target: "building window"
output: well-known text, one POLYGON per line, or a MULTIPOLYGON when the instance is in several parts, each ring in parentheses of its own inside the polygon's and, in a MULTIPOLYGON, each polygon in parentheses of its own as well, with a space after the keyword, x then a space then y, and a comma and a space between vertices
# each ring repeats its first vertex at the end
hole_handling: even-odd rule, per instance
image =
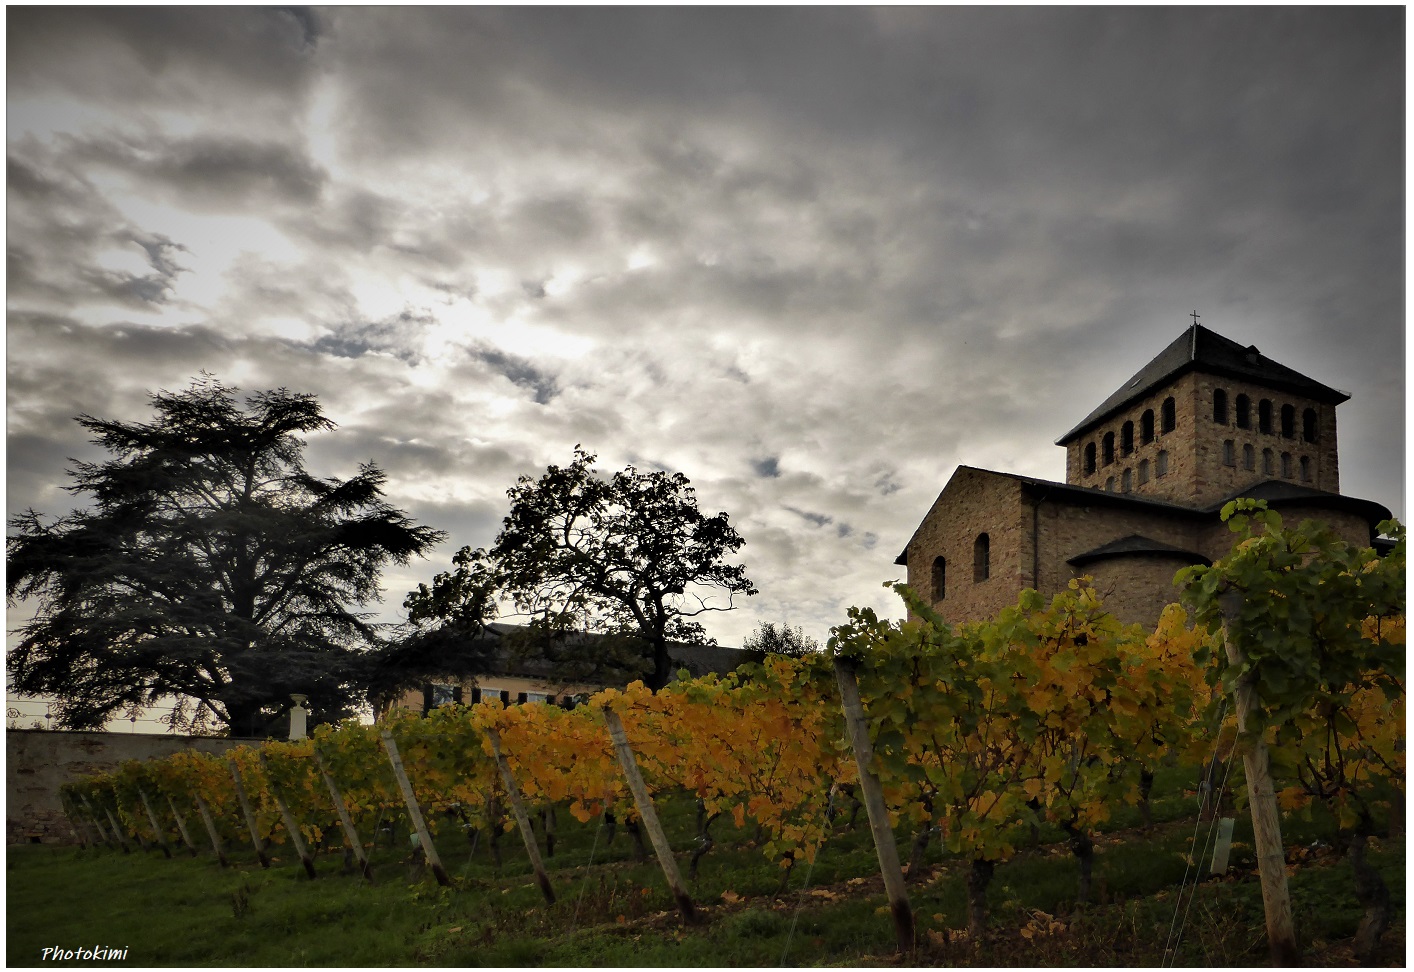
POLYGON ((1161 477, 1167 474, 1168 470, 1168 454, 1166 450, 1162 450, 1157 454, 1155 464, 1155 477, 1161 477))
POLYGON ((1246 471, 1255 471, 1255 450, 1251 444, 1244 444, 1243 449, 1243 466, 1246 471))
POLYGON ((1235 418, 1237 427, 1241 429, 1250 429, 1250 400, 1246 394, 1239 394, 1236 399, 1235 406, 1236 413, 1235 418))
POLYGON ((932 586, 932 601, 938 601, 945 599, 946 587, 946 560, 941 556, 937 556, 933 563, 931 576, 932 586))
POLYGON ((1105 491, 1110 492, 1114 492, 1115 486, 1115 480, 1113 476, 1107 478, 1105 485, 1105 491))
POLYGON ((1310 461, 1309 457, 1304 456, 1300 458, 1300 473, 1302 482, 1311 482, 1310 461))
POLYGON ((1286 438, 1295 438, 1295 407, 1289 403, 1282 406, 1280 414, 1281 428, 1281 435, 1286 438))
POLYGON ((980 582, 990 578, 990 543, 988 534, 982 533, 977 538, 974 544, 974 582, 980 582))
POLYGON ((1096 446, 1094 442, 1091 442, 1086 445, 1084 453, 1084 474, 1089 475, 1094 474, 1096 470, 1096 446))
POLYGON ((1121 491, 1128 494, 1132 489, 1132 471, 1127 468, 1123 470, 1121 478, 1121 491))
POLYGON ((1284 452, 1280 455, 1281 465, 1281 474, 1283 478, 1292 478, 1292 457, 1290 453, 1284 452))
POLYGON ((1263 474, 1270 476, 1275 474, 1274 463, 1274 454, 1272 449, 1263 449, 1263 474))
POLYGON ((1140 461, 1138 468, 1138 484, 1143 485, 1149 481, 1149 461, 1145 459, 1140 461))
POLYGON ((1308 408, 1303 411, 1303 440, 1310 443, 1314 443, 1318 441, 1318 433, 1317 414, 1314 409, 1308 408))
POLYGON ((1115 454, 1114 450, 1115 444, 1113 431, 1105 434, 1102 441, 1102 460, 1104 465, 1111 465, 1115 460, 1115 454))
POLYGON ((1233 440, 1224 440, 1223 445, 1223 464, 1227 466, 1235 466, 1235 457, 1234 444, 1233 440))
POLYGON ((1154 441, 1155 435, 1155 421, 1153 409, 1147 409, 1141 417, 1141 442, 1146 445, 1154 441))
POLYGON ((1134 425, 1132 421, 1126 421, 1122 427, 1121 432, 1121 456, 1128 457, 1134 452, 1134 425))
POLYGON ((1218 424, 1225 425, 1228 423, 1228 404, 1226 391, 1222 389, 1215 389, 1213 395, 1213 421, 1218 424))
POLYGON ((1164 400, 1161 406, 1161 433, 1166 434, 1174 431, 1176 427, 1176 409, 1174 399, 1170 397, 1164 400))
POLYGON ((1272 411, 1272 404, 1270 400, 1262 399, 1259 403, 1258 414, 1259 432, 1266 434, 1271 434, 1273 430, 1272 411))

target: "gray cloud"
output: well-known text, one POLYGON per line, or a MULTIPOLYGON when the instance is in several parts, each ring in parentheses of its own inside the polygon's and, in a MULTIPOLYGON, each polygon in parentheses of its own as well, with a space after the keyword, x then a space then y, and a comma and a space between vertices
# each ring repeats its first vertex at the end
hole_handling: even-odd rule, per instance
MULTIPOLYGON (((893 558, 958 462, 1063 479, 1063 455, 1050 443, 1182 330, 1195 308, 1211 327, 1356 396, 1340 413, 1345 488, 1397 507, 1403 498, 1403 11, 1396 8, 624 8, 370 8, 316 11, 20 8, 9 11, 8 275, 11 508, 53 503, 57 456, 76 455, 75 412, 140 417, 147 389, 178 386, 202 367, 248 388, 285 386, 315 393, 341 428, 310 443, 311 467, 337 476, 372 458, 390 471, 390 496, 461 544, 490 542, 510 484, 585 445, 610 469, 630 461, 686 472, 707 510, 726 510, 748 541, 741 554, 763 595, 712 624, 723 642, 737 641, 759 620, 787 621, 820 638, 853 602, 895 614, 893 558)), ((396 618, 401 592, 444 566, 436 562, 391 577, 383 615, 396 618)))

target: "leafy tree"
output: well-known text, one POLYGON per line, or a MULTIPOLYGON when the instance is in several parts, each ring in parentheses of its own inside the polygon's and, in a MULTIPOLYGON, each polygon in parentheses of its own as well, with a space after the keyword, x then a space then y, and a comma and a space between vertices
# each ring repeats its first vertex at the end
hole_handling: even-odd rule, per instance
POLYGON ((590 656, 602 650, 619 655, 630 651, 651 688, 666 686, 672 674, 668 642, 713 644, 695 618, 709 612, 731 610, 735 596, 756 594, 742 567, 724 562, 744 544, 725 512, 703 516, 689 481, 682 473, 641 472, 631 465, 605 478, 593 469, 596 458, 576 445, 573 463, 549 467, 539 479, 522 476, 508 492, 511 508, 493 545, 488 549, 463 548, 454 559, 454 568, 408 594, 409 620, 466 624, 492 616, 498 598, 510 599, 518 612, 529 617, 532 644, 553 660, 590 662, 579 669, 579 678, 603 673, 590 656), (576 635, 586 632, 609 636, 590 642, 576 635), (726 603, 712 603, 724 593, 726 603))
POLYGON ((1269 745, 1271 772, 1281 789, 1280 801, 1291 810, 1323 802, 1336 817, 1366 913, 1356 936, 1356 955, 1367 962, 1389 922, 1389 889, 1364 856, 1368 838, 1376 833, 1376 814, 1401 803, 1404 780, 1404 634, 1406 542, 1403 527, 1391 520, 1380 524, 1380 531, 1394 538, 1394 548, 1382 559, 1372 548, 1353 547, 1324 525, 1309 519, 1291 528, 1262 501, 1243 499, 1227 504, 1221 514, 1238 537, 1232 552, 1209 567, 1186 567, 1178 576, 1184 600, 1195 608, 1196 620, 1213 632, 1224 631, 1230 645, 1237 647, 1241 663, 1204 649, 1198 654, 1214 687, 1231 694, 1240 684, 1250 687, 1255 703, 1241 744, 1260 737, 1269 745))
POLYGON ((792 628, 783 624, 778 627, 773 622, 761 622, 756 630, 744 639, 742 647, 758 660, 772 654, 796 658, 821 651, 819 642, 805 634, 800 627, 792 628))
POLYGON ((347 714, 361 675, 362 649, 375 639, 375 627, 359 609, 377 596, 380 569, 422 554, 443 537, 439 531, 416 525, 381 498, 386 474, 369 462, 349 479, 318 479, 304 471, 302 435, 335 428, 312 396, 281 389, 256 393, 238 403, 236 390, 205 374, 184 391, 151 394, 154 421, 132 424, 80 415, 77 420, 112 457, 100 462, 75 462, 68 492, 89 499, 89 506, 47 523, 32 509, 12 519, 7 554, 9 603, 34 598, 38 609, 6 662, 12 688, 22 693, 53 695, 57 723, 67 728, 99 728, 112 714, 176 697, 176 725, 224 724, 232 734, 259 734, 288 706, 291 692, 309 694, 317 719, 347 714))

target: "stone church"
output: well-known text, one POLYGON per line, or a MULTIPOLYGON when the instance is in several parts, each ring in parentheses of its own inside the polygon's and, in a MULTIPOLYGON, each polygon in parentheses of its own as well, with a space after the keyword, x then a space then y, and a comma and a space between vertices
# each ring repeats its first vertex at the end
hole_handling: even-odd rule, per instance
POLYGON ((1109 609, 1123 620, 1152 625, 1165 605, 1177 599, 1173 576, 1183 566, 1210 563, 1230 550, 1233 536, 1218 514, 1227 501, 1240 497, 1262 498, 1291 524, 1308 518, 1321 520, 1355 544, 1374 544, 1377 524, 1392 515, 1381 504, 1340 494, 1336 407, 1350 397, 1195 323, 1055 443, 1067 450, 1065 483, 959 465, 895 563, 907 567, 907 583, 951 622, 991 618, 1030 586, 1049 597, 1077 576, 1090 575, 1109 609))

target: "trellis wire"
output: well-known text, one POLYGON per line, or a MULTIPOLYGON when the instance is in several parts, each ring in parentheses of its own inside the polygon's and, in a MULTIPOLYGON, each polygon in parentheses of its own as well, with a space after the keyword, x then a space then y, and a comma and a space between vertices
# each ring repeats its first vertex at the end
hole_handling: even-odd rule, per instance
MULTIPOLYGON (((802 887, 798 893, 797 904, 792 916, 792 920, 780 961, 780 965, 784 966, 791 946, 798 922, 799 912, 804 903, 804 896, 809 888, 814 865, 824 844, 824 838, 809 862, 802 887)), ((825 817, 827 829, 836 793, 833 783, 829 790, 825 817)))
MULTIPOLYGON (((1195 825, 1191 851, 1188 857, 1183 878, 1180 883, 1161 964, 1170 968, 1176 960, 1177 952, 1197 888, 1201 880, 1201 862, 1206 856, 1208 847, 1214 836, 1218 819, 1214 803, 1214 815, 1200 851, 1198 840, 1202 822, 1201 813, 1203 798, 1200 794, 1200 816, 1195 825), (1189 871, 1195 872, 1192 890, 1188 890, 1189 871), (1184 893, 1188 893, 1188 907, 1183 906, 1184 893), (1183 921, 1179 921, 1179 911, 1183 910, 1183 921)), ((1232 767, 1232 757, 1236 750, 1235 742, 1226 758, 1221 785, 1214 792, 1211 782, 1215 774, 1215 762, 1221 738, 1222 725, 1228 708, 1228 699, 1223 697, 1216 722, 1216 740, 1214 744, 1214 760, 1209 762, 1203 783, 1207 786, 1210 797, 1215 793, 1218 798, 1225 789, 1232 767)))

